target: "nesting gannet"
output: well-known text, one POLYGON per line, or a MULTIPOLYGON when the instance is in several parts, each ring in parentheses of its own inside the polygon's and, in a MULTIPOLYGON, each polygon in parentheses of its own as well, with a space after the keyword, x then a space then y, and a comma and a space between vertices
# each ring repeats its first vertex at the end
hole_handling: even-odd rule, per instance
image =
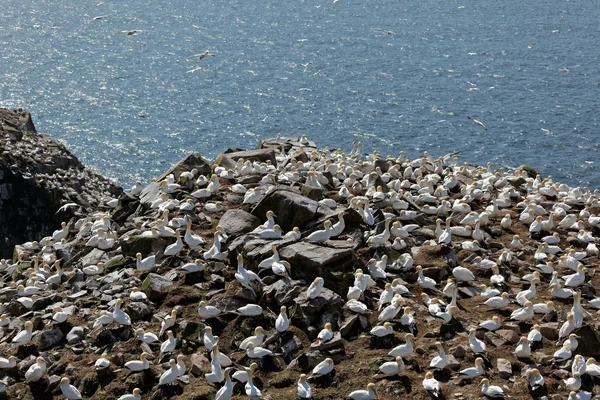
POLYGON ((120 325, 130 326, 131 324, 131 319, 129 315, 120 309, 122 303, 122 299, 117 299, 114 306, 113 315, 113 320, 120 325))
POLYGON ((394 357, 398 356, 406 358, 412 354, 414 350, 414 345, 413 343, 414 339, 414 335, 408 332, 405 336, 405 343, 395 347, 387 354, 394 357))
POLYGON ((161 344, 160 349, 159 360, 161 359, 164 354, 173 352, 175 349, 177 344, 177 340, 171 330, 169 330, 165 333, 167 333, 167 339, 163 342, 161 344))
POLYGON ((32 333, 33 323, 30 321, 26 321, 23 328, 12 340, 12 344, 16 346, 24 345, 28 344, 32 337, 32 333))
POLYGON ((574 391, 578 391, 581 387, 582 382, 581 381, 580 374, 578 373, 574 373, 571 377, 565 380, 563 380, 564 385, 567 390, 574 391))
POLYGON ((132 372, 139 372, 149 368, 149 362, 146 358, 150 355, 144 351, 140 356, 140 360, 135 360, 129 361, 124 364, 124 368, 129 370, 132 372))
POLYGON ((134 388, 132 392, 132 394, 126 394, 118 398, 117 400, 140 400, 142 399, 141 394, 141 389, 137 388, 134 388))
POLYGON ((151 270, 155 267, 156 261, 156 257, 155 255, 151 255, 143 259, 142 258, 142 254, 138 252, 137 254, 136 252, 136 269, 142 272, 146 272, 151 270))
POLYGON ((94 322, 93 324, 93 328, 95 329, 101 326, 105 326, 110 324, 114 321, 113 314, 109 313, 105 310, 101 310, 100 315, 94 322))
POLYGON ((373 327, 370 331, 370 334, 374 336, 381 337, 393 334, 393 328, 392 326, 388 321, 384 322, 383 326, 377 326, 373 327))
POLYGON ((586 373, 591 376, 594 377, 600 376, 600 365, 597 364, 595 358, 591 357, 586 361, 586 368, 585 373, 586 373))
POLYGON ((228 400, 232 397, 233 393, 233 385, 230 374, 231 374, 232 368, 229 367, 224 370, 224 376, 225 382, 223 386, 217 391, 216 395, 215 400, 228 400))
POLYGON ((578 340, 576 339, 581 338, 575 334, 571 333, 568 337, 563 343, 563 347, 565 347, 572 351, 572 352, 576 350, 578 346, 578 340))
MULTIPOLYGON (((366 390, 358 390, 351 392, 348 396, 350 399, 355 400, 373 400, 377 398, 376 393, 376 387, 374 383, 369 383, 367 386, 366 390)), ((335 3, 340 0, 334 0, 334 4, 335 3)))
POLYGON ((5 369, 14 368, 16 365, 16 357, 12 356, 11 355, 8 359, 1 357, 0 358, 0 369, 5 369))
POLYGON ((252 399, 256 398, 260 398, 262 392, 254 385, 253 378, 253 373, 258 367, 255 363, 251 363, 250 368, 246 368, 247 376, 247 381, 244 387, 246 395, 252 399))
POLYGON ((246 338, 240 343, 239 347, 242 351, 247 349, 249 343, 254 343, 256 347, 257 346, 260 346, 263 342, 265 338, 264 331, 264 329, 260 326, 259 326, 255 328, 254 335, 246 338))
POLYGON ((64 312, 62 308, 58 306, 54 307, 53 308, 53 313, 52 320, 56 323, 60 324, 65 322, 68 318, 68 314, 64 312))
POLYGON ((516 347, 515 351, 515 355, 519 358, 527 358, 531 356, 532 350, 531 352, 531 347, 529 341, 526 337, 521 337, 516 347))
POLYGON ((95 370, 98 371, 103 370, 110 367, 110 360, 108 359, 108 355, 105 351, 105 353, 102 353, 101 357, 97 359, 94 365, 95 365, 95 370))
POLYGON ((473 367, 467 368, 460 371, 457 376, 460 379, 469 379, 469 380, 479 376, 483 375, 484 371, 483 366, 482 366, 484 362, 483 358, 479 357, 475 359, 475 366, 473 367))
POLYGON ((507 292, 503 292, 500 296, 491 297, 482 304, 486 304, 485 305, 495 309, 502 309, 508 306, 509 302, 510 302, 509 298, 509 294, 507 292))
POLYGON ((280 261, 280 257, 275 244, 271 244, 271 249, 273 254, 269 257, 261 261, 258 266, 259 269, 266 269, 271 268, 272 264, 280 261))
POLYGON ((567 315, 567 319, 563 324, 559 330, 559 339, 562 338, 567 337, 572 331, 576 329, 575 317, 574 317, 573 313, 568 313, 567 315))
POLYGON ((237 313, 243 316, 256 316, 260 315, 264 312, 263 311, 262 307, 256 304, 247 304, 247 305, 237 308, 235 313, 237 313))
POLYGON ((177 363, 175 359, 170 359, 169 362, 170 368, 166 371, 160 376, 158 385, 160 386, 163 385, 167 385, 173 383, 178 376, 178 368, 177 363))
POLYGON ((218 316, 221 312, 220 310, 213 306, 207 305, 205 301, 200 301, 199 305, 197 309, 199 314, 202 319, 206 319, 218 316))
POLYGON ((441 342, 436 342, 435 345, 438 351, 438 353, 430 362, 429 368, 432 369, 442 369, 446 367, 447 363, 446 355, 443 347, 441 342))
POLYGON ((280 226, 277 224, 275 224, 272 229, 266 229, 262 230, 259 234, 260 239, 274 240, 281 239, 282 235, 282 231, 280 226))
POLYGON ((330 358, 326 358, 326 359, 318 364, 313 368, 311 376, 321 376, 326 375, 332 372, 334 368, 334 363, 332 359, 330 358))
POLYGON ((138 339, 143 342, 146 343, 154 343, 159 341, 159 339, 154 333, 148 332, 144 332, 144 328, 138 328, 135 332, 138 339))
POLYGON ((28 382, 36 382, 40 380, 44 376, 46 372, 46 363, 43 357, 37 357, 36 362, 29 367, 25 374, 25 380, 28 382))
POLYGON ((285 306, 281 306, 279 315, 278 316, 275 322, 275 326, 277 330, 277 331, 281 333, 286 331, 289 327, 290 322, 287 315, 287 307, 285 306))
POLYGON ((498 316, 494 315, 491 320, 486 320, 482 322, 477 326, 480 328, 485 329, 489 331, 494 331, 499 329, 502 325, 502 324, 498 316))
POLYGON ((317 243, 321 243, 327 241, 331 236, 331 234, 332 224, 330 220, 326 220, 324 223, 324 229, 322 230, 318 230, 312 233, 308 236, 306 240, 312 242, 317 243))
POLYGON ((432 372, 429 370, 426 374, 424 379, 422 383, 424 389, 434 398, 440 398, 441 391, 441 387, 439 381, 437 381, 434 377, 432 372))
POLYGON ((572 354, 571 350, 563 346, 556 351, 554 352, 553 356, 555 360, 559 362, 564 361, 571 358, 572 354))
POLYGON ((485 343, 477 338, 476 335, 476 331, 475 329, 471 329, 469 335, 469 346, 473 353, 478 354, 485 354, 487 349, 485 343))
MULTIPOLYGON (((352 298, 346 302, 344 306, 344 308, 348 309, 353 312, 359 314, 370 314, 371 312, 365 304, 353 298, 352 298)), ((393 307, 393 311, 397 312, 396 307, 393 307)), ((383 313, 379 315, 381 317, 383 313)), ((383 315, 388 315, 387 313, 383 315)))
POLYGON ((436 287, 437 283, 434 279, 427 277, 425 277, 423 273, 422 268, 419 264, 416 268, 416 270, 418 274, 417 283, 420 287, 424 289, 428 289, 437 290, 436 287))
POLYGON ((246 351, 247 356, 252 359, 259 358, 261 358, 272 355, 271 351, 265 348, 258 346, 256 346, 253 342, 249 342, 246 351))
POLYGON ((298 398, 301 399, 312 399, 312 390, 308 382, 307 381, 307 377, 305 374, 301 374, 297 383, 298 398))
POLYGON ((309 299, 313 299, 319 296, 320 293, 324 285, 324 280, 322 277, 318 277, 314 279, 314 280, 311 284, 307 290, 307 298, 309 299))
POLYGON ((580 354, 576 354, 574 358, 571 368, 571 370, 573 374, 577 373, 581 375, 585 374, 587 368, 585 359, 580 354))
POLYGON ((492 398, 505 398, 505 394, 503 390, 503 389, 498 386, 492 385, 489 384, 489 380, 485 378, 483 379, 482 379, 480 384, 482 388, 481 392, 486 396, 492 398))
POLYGON ((518 321, 527 321, 533 319, 534 315, 533 304, 531 301, 526 301, 523 306, 522 308, 516 310, 511 313, 510 319, 518 321))
POLYGON ((65 377, 63 377, 60 381, 60 388, 63 395, 66 399, 71 400, 81 400, 82 398, 81 394, 77 388, 70 384, 70 382, 69 378, 65 377))
POLYGON ((327 342, 332 339, 334 334, 333 335, 332 327, 331 323, 327 322, 328 323, 325 323, 324 327, 319 333, 317 336, 317 340, 318 339, 323 343, 327 342))
POLYGON ((210 326, 206 325, 204 329, 204 332, 202 337, 202 341, 207 350, 210 352, 217 343, 218 341, 218 337, 213 335, 212 329, 210 326))

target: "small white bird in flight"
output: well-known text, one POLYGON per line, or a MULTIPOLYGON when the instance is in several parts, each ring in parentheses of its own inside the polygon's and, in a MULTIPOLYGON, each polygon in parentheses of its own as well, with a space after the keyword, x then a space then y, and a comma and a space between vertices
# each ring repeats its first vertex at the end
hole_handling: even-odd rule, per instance
POLYGON ((204 52, 194 55, 187 57, 188 60, 194 58, 198 58, 198 60, 202 60, 204 58, 208 56, 214 56, 214 54, 210 54, 208 50, 204 52))
POLYGON ((487 130, 487 127, 480 121, 476 119, 472 118, 469 116, 466 117, 471 120, 476 124, 480 126, 485 130, 487 130))
POLYGON ((65 204, 59 208, 55 214, 57 214, 60 212, 68 211, 67 210, 68 208, 73 207, 80 207, 79 204, 73 203, 67 203, 65 204))

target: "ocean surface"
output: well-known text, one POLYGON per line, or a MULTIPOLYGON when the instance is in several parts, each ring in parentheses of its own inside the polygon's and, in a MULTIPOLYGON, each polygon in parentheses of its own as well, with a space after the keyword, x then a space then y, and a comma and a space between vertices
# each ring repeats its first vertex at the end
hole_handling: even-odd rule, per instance
POLYGON ((365 151, 378 150, 385 155, 405 151, 414 158, 426 151, 436 156, 459 150, 461 161, 509 167, 527 164, 558 181, 580 186, 600 188, 600 8, 595 1, 401 0, 307 0, 303 1, 103 0, 2 0, 0 31, 0 106, 31 110, 37 129, 64 142, 84 163, 128 188, 137 178, 147 181, 193 150, 211 159, 227 147, 253 148, 265 136, 306 134, 319 144, 350 149, 351 141, 361 140, 365 151), (208 50, 212 55, 200 60, 186 58, 208 50), (468 115, 486 124, 487 132, 467 119, 468 115))

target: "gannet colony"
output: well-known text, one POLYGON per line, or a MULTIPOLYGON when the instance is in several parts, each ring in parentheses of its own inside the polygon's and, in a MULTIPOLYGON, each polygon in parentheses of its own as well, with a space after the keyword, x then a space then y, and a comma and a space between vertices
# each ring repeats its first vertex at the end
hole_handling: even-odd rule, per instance
MULTIPOLYGON (((310 139, 281 137, 261 141, 255 150, 229 149, 210 163, 193 153, 151 182, 137 184, 123 193, 86 169, 76 170, 96 183, 86 196, 84 181, 76 189, 65 165, 57 167, 54 158, 71 153, 52 140, 3 122, 1 142, 0 209, 7 216, 11 198, 26 190, 15 186, 24 175, 41 185, 54 178, 55 202, 47 214, 60 216, 47 233, 29 230, 26 242, 10 248, 8 259, 0 260, 0 392, 8 399, 356 399, 442 398, 589 399, 600 392, 598 317, 597 239, 600 232, 600 191, 568 186, 540 176, 533 168, 497 169, 460 163, 455 153, 436 158, 426 153, 413 160, 400 151, 393 155, 363 154, 359 142, 347 154, 338 149, 320 149, 310 139), (22 165, 14 160, 33 154, 45 154, 22 165), (39 172, 53 164, 52 174, 39 172), (40 168, 23 168, 37 162, 40 168)), ((21 212, 23 221, 34 221, 44 215, 21 212)), ((21 229, 17 221, 1 228, 3 233, 21 229)))

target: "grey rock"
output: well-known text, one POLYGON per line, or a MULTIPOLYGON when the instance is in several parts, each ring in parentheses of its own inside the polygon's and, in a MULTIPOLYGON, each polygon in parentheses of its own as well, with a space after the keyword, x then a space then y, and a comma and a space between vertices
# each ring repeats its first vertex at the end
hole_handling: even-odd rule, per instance
POLYGON ((559 335, 559 330, 558 323, 555 323, 551 322, 549 323, 545 323, 540 325, 540 332, 544 338, 553 341, 557 340, 559 335))
POLYGON ((542 352, 533 352, 530 358, 538 364, 543 365, 547 365, 552 364, 553 360, 553 356, 551 355, 546 354, 542 352))
POLYGON ((66 337, 68 343, 72 345, 76 344, 81 342, 81 341, 85 336, 85 332, 83 327, 73 327, 66 337))
POLYGON ((44 351, 59 345, 65 340, 65 336, 58 327, 53 328, 53 329, 42 332, 39 338, 38 347, 40 351, 44 351))
POLYGON ((512 371, 512 367, 511 362, 507 360, 502 358, 498 358, 497 360, 498 376, 503 379, 508 379, 513 375, 512 371))
POLYGON ((119 244, 121 248, 124 256, 135 257, 139 251, 145 257, 152 253, 162 253, 167 244, 166 240, 162 238, 153 238, 141 236, 132 236, 128 237, 119 238, 119 244))
POLYGON ((291 277, 295 279, 302 279, 307 282, 311 282, 317 277, 323 277, 328 288, 343 296, 354 279, 353 273, 356 262, 354 256, 354 252, 350 249, 337 249, 313 244, 306 242, 298 242, 279 250, 280 257, 291 263, 291 277))
POLYGON ((291 283, 283 279, 281 279, 270 285, 263 287, 263 295, 268 303, 272 303, 273 299, 278 308, 279 307, 286 304, 290 303, 300 292, 302 288, 299 281, 292 281, 291 283))
POLYGON ((276 221, 282 228, 286 232, 291 230, 296 226, 302 229, 311 221, 333 214, 333 210, 325 206, 320 205, 317 201, 308 198, 289 188, 278 188, 273 191, 262 198, 252 211, 252 214, 262 219, 266 218, 266 212, 272 210, 276 216, 276 221))
POLYGON ((149 273, 143 283, 141 288, 151 301, 159 301, 163 299, 167 294, 171 286, 174 285, 172 281, 162 276, 155 273, 149 273))
POLYGON ((577 340, 579 341, 579 345, 577 349, 577 353, 587 357, 600 357, 600 338, 597 331, 588 325, 585 325, 572 332, 581 338, 577 340))
POLYGON ((313 350, 323 351, 344 346, 341 333, 339 331, 334 333, 334 335, 332 339, 326 342, 322 342, 318 341, 311 344, 310 349, 313 350))
POLYGON ((135 322, 143 320, 149 320, 152 316, 152 308, 147 304, 143 302, 129 302, 125 308, 125 311, 130 315, 132 322, 135 322))
POLYGON ((494 332, 494 333, 498 335, 503 338, 506 342, 506 343, 513 344, 518 342, 519 340, 519 336, 514 330, 506 329, 500 329, 494 332))
POLYGON ((198 353, 190 355, 190 358, 191 364, 192 362, 191 373, 197 376, 202 376, 206 372, 210 372, 211 369, 210 362, 203 354, 198 353))
POLYGON ((484 336, 486 342, 496 347, 500 347, 505 345, 509 342, 503 337, 493 332, 486 332, 484 336))
POLYGON ((219 222, 219 225, 223 227, 227 234, 233 239, 243 234, 250 232, 260 225, 261 222, 259 218, 241 209, 229 209, 224 213, 219 222))
POLYGON ((108 260, 106 253, 102 250, 95 248, 87 254, 81 259, 82 265, 84 267, 92 265, 97 265, 98 262, 103 261, 103 262, 108 260))

